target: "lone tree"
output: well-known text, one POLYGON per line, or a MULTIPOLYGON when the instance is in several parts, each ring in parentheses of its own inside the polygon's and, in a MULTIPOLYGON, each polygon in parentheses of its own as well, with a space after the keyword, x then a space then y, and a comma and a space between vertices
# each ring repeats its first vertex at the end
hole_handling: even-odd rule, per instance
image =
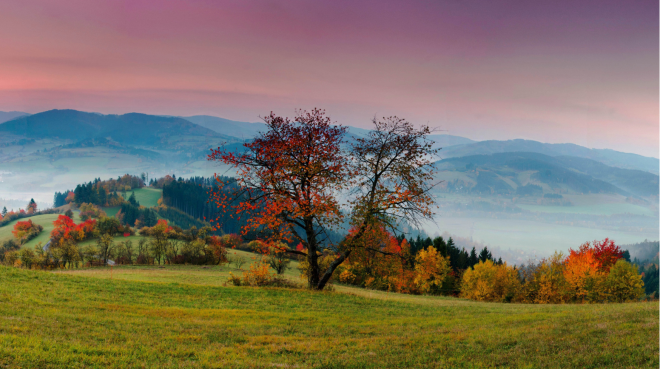
MULTIPOLYGON (((323 289, 336 269, 357 248, 370 244, 361 240, 375 227, 384 226, 397 233, 401 219, 415 226, 423 219, 432 219, 433 200, 429 192, 432 187, 433 170, 430 165, 437 151, 425 137, 432 131, 426 125, 417 130, 405 120, 394 117, 373 120, 374 127, 367 137, 355 139, 352 143, 344 142, 346 127, 334 125, 323 110, 315 109, 310 112, 299 110, 293 120, 271 114, 263 118, 268 130, 244 145, 245 151, 233 152, 220 148, 212 150, 208 160, 216 160, 235 168, 237 172, 236 182, 224 183, 217 175, 218 188, 210 191, 211 201, 229 213, 249 216, 242 230, 244 235, 251 232, 262 235, 263 241, 272 249, 305 256, 309 265, 307 286, 311 289, 323 289), (350 223, 351 231, 338 245, 328 239, 328 230, 339 228, 346 220, 350 223), (320 270, 319 259, 323 251, 332 253, 335 258, 325 270, 320 270), (294 249, 282 245, 299 243, 303 246, 294 249)), ((380 248, 373 251, 389 254, 380 248)))

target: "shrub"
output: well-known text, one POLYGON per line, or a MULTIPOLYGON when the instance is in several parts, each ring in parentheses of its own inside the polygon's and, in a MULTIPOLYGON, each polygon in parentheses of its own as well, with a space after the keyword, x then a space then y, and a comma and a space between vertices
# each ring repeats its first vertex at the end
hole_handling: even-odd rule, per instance
POLYGON ((19 221, 15 224, 12 232, 18 243, 22 245, 26 243, 30 240, 38 236, 38 235, 43 229, 42 225, 34 224, 31 219, 24 221, 19 221))
POLYGON ((251 265, 249 270, 243 273, 243 277, 242 284, 249 286, 263 286, 268 285, 273 277, 269 272, 269 267, 266 263, 262 262, 256 262, 251 265))

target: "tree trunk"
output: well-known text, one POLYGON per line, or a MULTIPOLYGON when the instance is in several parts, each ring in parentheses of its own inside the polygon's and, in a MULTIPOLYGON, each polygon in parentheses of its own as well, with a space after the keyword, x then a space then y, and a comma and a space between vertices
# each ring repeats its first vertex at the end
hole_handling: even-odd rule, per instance
POLYGON ((334 261, 333 262, 328 269, 320 279, 317 285, 316 290, 322 290, 325 286, 338 266, 350 255, 351 251, 352 250, 348 250, 334 261))
POLYGON ((308 273, 308 289, 316 289, 318 285, 319 281, 320 273, 318 262, 317 245, 314 233, 312 217, 304 219, 308 248, 307 257, 309 266, 308 273))

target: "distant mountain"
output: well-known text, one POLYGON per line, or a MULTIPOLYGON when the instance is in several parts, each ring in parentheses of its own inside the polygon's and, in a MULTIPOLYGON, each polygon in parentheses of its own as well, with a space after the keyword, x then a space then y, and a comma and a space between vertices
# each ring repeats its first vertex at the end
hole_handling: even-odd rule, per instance
POLYGON ((253 123, 234 121, 218 117, 203 115, 196 115, 198 116, 182 117, 186 120, 224 135, 231 136, 242 139, 250 139, 256 136, 261 131, 265 131, 267 126, 263 123, 253 123))
POLYGON ((20 112, 17 111, 5 112, 0 111, 0 123, 3 123, 10 120, 23 116, 29 115, 28 113, 20 112))
POLYGON ((520 189, 529 192, 561 192, 568 191, 578 193, 614 193, 628 196, 632 195, 641 197, 658 196, 659 190, 659 179, 657 175, 643 171, 610 167, 594 160, 565 156, 555 157, 532 152, 508 152, 488 155, 472 155, 445 159, 435 163, 435 167, 441 171, 460 172, 472 185, 472 192, 492 194, 512 194, 518 192, 520 187, 531 186, 520 189), (542 186, 546 186, 547 191, 543 191, 542 186))
MULTIPOLYGON (((182 117, 191 122, 210 129, 216 132, 230 136, 246 140, 251 139, 261 132, 265 131, 268 127, 263 123, 252 123, 230 120, 214 116, 198 115, 199 116, 182 117)), ((428 136, 429 139, 435 142, 434 148, 443 148, 455 145, 474 143, 475 141, 464 137, 442 134, 428 136)), ((351 126, 347 126, 347 137, 349 141, 356 138, 365 137, 369 134, 370 130, 351 126)))
POLYGON ((607 149, 591 149, 573 144, 548 144, 530 140, 517 139, 505 141, 490 140, 456 145, 441 151, 441 157, 447 158, 477 155, 486 155, 507 152, 533 152, 551 156, 570 156, 594 160, 609 166, 621 168, 641 170, 657 174, 659 173, 660 163, 659 159, 629 153, 625 153, 607 149))
POLYGON ((17 118, 0 124, 0 132, 5 132, 29 138, 36 138, 57 137, 63 139, 78 141, 96 138, 110 138, 117 142, 134 145, 156 145, 171 144, 170 140, 174 138, 187 138, 193 136, 236 141, 233 137, 226 136, 178 117, 165 117, 134 113, 119 115, 106 115, 70 110, 51 110, 45 112, 17 118))
POLYGON ((428 139, 433 141, 436 143, 432 146, 435 148, 442 148, 441 155, 449 147, 458 145, 462 145, 469 144, 477 142, 476 141, 463 137, 445 134, 441 134, 439 135, 429 135, 428 139))

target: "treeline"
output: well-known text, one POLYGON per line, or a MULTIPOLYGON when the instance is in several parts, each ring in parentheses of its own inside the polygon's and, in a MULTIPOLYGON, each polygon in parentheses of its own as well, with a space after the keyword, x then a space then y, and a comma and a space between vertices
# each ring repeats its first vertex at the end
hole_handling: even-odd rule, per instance
POLYGON ((141 177, 126 174, 115 179, 103 180, 97 178, 90 182, 77 185, 73 191, 55 192, 54 197, 54 207, 62 206, 68 203, 73 202, 78 205, 84 203, 88 203, 103 206, 118 206, 124 201, 117 192, 124 192, 144 187, 144 181, 141 177))
MULTIPOLYGON (((187 179, 173 177, 171 181, 163 180, 163 202, 166 206, 175 208, 191 217, 208 221, 217 221, 220 231, 226 234, 235 233, 240 233, 243 226, 246 225, 246 217, 240 218, 218 208, 216 204, 210 202, 210 191, 221 191, 218 187, 217 182, 214 178, 194 177, 187 179)), ((228 184, 226 190, 228 193, 235 188, 233 184, 235 180, 233 178, 220 176, 219 179, 228 184)), ((155 183, 162 182, 159 178, 155 183)))
MULTIPOLYGON (((625 259, 623 251, 613 241, 606 239, 600 242, 586 243, 566 255, 559 253, 528 265, 513 266, 494 260, 485 247, 480 253, 476 263, 464 269, 456 268, 446 242, 437 237, 430 246, 427 240, 422 242, 422 249, 400 237, 394 237, 384 230, 375 229, 370 231, 370 236, 361 243, 337 269, 336 278, 342 283, 373 289, 404 293, 452 295, 482 301, 536 303, 587 303, 636 301, 644 297, 657 298, 653 292, 645 289, 645 283, 636 266, 625 259)), ((330 252, 320 258, 321 269, 325 268, 337 258, 330 252)), ((301 272, 306 275, 307 264, 304 259, 301 263, 301 272)), ((469 254, 468 263, 472 262, 476 251, 469 254)), ((652 274, 648 281, 657 281, 657 274, 652 274)), ((652 265, 649 272, 655 273, 657 267, 652 265)))
MULTIPOLYGON (((503 264, 502 258, 495 259, 486 246, 478 252, 474 246, 469 252, 464 248, 457 247, 451 237, 446 240, 441 236, 431 239, 430 237, 422 238, 418 235, 416 239, 410 238, 407 241, 409 245, 411 257, 414 258, 420 250, 427 250, 431 245, 443 256, 449 258, 450 265, 453 270, 457 272, 472 267, 481 261, 491 260, 497 264, 503 264)), ((403 235, 398 235, 397 240, 400 244, 403 240, 403 235)))
POLYGON ((133 197, 133 202, 125 202, 120 205, 120 209, 115 216, 122 224, 132 226, 139 228, 143 227, 151 227, 157 224, 158 217, 155 211, 150 208, 140 207, 133 197))
MULTIPOLYGON (((221 237, 212 235, 210 227, 197 228, 193 227, 187 230, 168 225, 167 221, 161 219, 154 227, 142 227, 138 232, 144 237, 135 246, 131 240, 115 242, 114 236, 121 234, 127 236, 136 234, 135 228, 120 225, 117 219, 108 217, 97 220, 90 220, 77 224, 68 216, 60 215, 54 223, 54 228, 51 234, 51 241, 44 247, 40 243, 33 248, 19 249, 19 243, 15 241, 3 244, 0 248, 0 261, 6 265, 31 269, 76 268, 82 266, 88 266, 112 264, 150 264, 161 263, 174 264, 215 265, 228 262, 227 248, 234 245, 236 237, 229 236, 221 237), (96 237, 96 243, 80 246, 79 241, 96 237)), ((29 227, 21 227, 19 232, 29 232, 29 227)), ((16 234, 17 240, 24 234, 16 234)))

